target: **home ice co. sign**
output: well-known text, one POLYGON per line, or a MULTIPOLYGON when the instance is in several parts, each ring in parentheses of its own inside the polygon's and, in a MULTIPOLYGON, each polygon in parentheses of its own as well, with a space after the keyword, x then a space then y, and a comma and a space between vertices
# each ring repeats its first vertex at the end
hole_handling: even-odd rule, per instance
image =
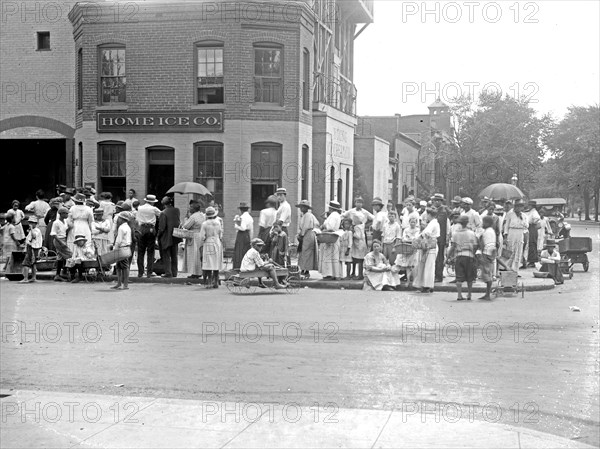
POLYGON ((97 112, 96 122, 97 126, 97 132, 102 133, 121 133, 125 132, 132 133, 157 132, 223 132, 223 119, 222 112, 178 113, 149 113, 97 112))

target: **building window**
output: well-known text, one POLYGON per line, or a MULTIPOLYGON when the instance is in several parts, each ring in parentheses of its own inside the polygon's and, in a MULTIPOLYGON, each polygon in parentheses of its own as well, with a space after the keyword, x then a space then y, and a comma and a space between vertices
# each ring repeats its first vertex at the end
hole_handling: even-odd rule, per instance
POLYGON ((100 65, 101 63, 100 74, 101 104, 122 103, 126 103, 126 80, 125 57, 125 48, 105 47, 100 49, 100 65))
POLYGON ((304 48, 303 55, 303 74, 302 87, 303 101, 303 110, 310 110, 310 54, 308 50, 304 48))
POLYGON ((330 201, 333 201, 335 198, 335 167, 332 165, 330 168, 330 201))
POLYGON ((251 206, 252 210, 258 211, 263 209, 265 202, 269 195, 272 195, 281 184, 282 162, 282 145, 275 143, 264 142, 252 144, 251 149, 251 206))
POLYGON ((254 70, 255 102, 282 104, 282 76, 283 72, 282 67, 282 52, 281 48, 257 46, 254 50, 255 63, 254 70))
POLYGON ((99 145, 100 149, 101 177, 125 177, 126 169, 125 144, 121 143, 103 143, 99 145))
POLYGON ((126 177, 126 148, 125 143, 121 142, 110 141, 98 143, 99 175, 98 191, 106 191, 112 193, 114 202, 125 199, 126 177))
POLYGON ((301 199, 308 199, 309 165, 309 149, 308 145, 302 145, 302 151, 301 182, 301 199))
POLYGON ((82 109, 83 99, 83 56, 82 49, 79 49, 78 53, 77 66, 77 108, 78 110, 82 109))
POLYGON ((345 209, 348 210, 350 209, 350 169, 346 169, 346 187, 345 191, 346 195, 345 196, 345 209))
POLYGON ((223 183, 223 144, 219 142, 209 141, 199 142, 194 145, 195 149, 196 169, 195 174, 196 182, 204 185, 211 192, 216 203, 223 206, 223 194, 224 190, 223 183))
POLYGON ((50 32, 37 32, 37 50, 50 50, 50 32))
POLYGON ((196 92, 198 104, 220 104, 224 103, 224 89, 223 50, 222 45, 207 45, 197 46, 197 90, 196 92))

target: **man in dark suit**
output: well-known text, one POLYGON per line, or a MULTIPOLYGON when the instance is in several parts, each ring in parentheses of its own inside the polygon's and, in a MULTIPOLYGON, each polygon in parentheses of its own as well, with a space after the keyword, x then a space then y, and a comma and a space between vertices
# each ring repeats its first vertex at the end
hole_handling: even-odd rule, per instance
POLYGON ((160 213, 157 237, 158 239, 159 249, 165 272, 162 277, 166 278, 177 277, 178 265, 178 245, 182 239, 173 237, 173 229, 180 225, 180 212, 178 208, 173 207, 173 198, 166 196, 161 201, 165 209, 160 213))

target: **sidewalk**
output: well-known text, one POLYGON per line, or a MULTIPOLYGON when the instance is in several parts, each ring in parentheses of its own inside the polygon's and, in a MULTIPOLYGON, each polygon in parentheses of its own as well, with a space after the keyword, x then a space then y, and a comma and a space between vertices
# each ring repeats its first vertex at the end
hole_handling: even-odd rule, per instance
MULTIPOLYGON (((183 448, 196 447, 235 448, 344 447, 367 448, 395 448, 400 447, 423 448, 447 447, 508 448, 587 448, 594 447, 573 440, 520 427, 477 420, 480 413, 476 410, 467 418, 458 420, 449 414, 438 414, 437 423, 435 412, 418 410, 417 403, 407 403, 399 410, 342 409, 328 404, 307 407, 296 404, 241 403, 89 394, 23 390, 15 391, 1 390, 2 422, 0 433, 3 448, 82 448, 91 447, 114 448, 183 448)), ((461 404, 452 404, 454 408, 462 409, 461 404)))

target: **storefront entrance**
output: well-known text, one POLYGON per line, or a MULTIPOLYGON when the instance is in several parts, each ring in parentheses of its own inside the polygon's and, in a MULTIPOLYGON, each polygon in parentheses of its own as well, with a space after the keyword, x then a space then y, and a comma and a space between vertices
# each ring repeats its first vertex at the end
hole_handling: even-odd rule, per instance
POLYGON ((147 194, 155 194, 160 200, 174 184, 174 149, 170 147, 159 146, 147 148, 147 159, 148 163, 147 176, 147 194))
POLYGON ((67 184, 73 180, 67 179, 67 170, 71 171, 71 157, 67 158, 66 145, 72 139, 2 139, 1 142, 4 153, 12 156, 6 158, 3 167, 3 188, 0 192, 0 210, 5 211, 9 209, 11 201, 15 199, 27 204, 35 198, 35 193, 38 189, 42 189, 48 199, 56 196, 56 185, 61 184, 67 184))

